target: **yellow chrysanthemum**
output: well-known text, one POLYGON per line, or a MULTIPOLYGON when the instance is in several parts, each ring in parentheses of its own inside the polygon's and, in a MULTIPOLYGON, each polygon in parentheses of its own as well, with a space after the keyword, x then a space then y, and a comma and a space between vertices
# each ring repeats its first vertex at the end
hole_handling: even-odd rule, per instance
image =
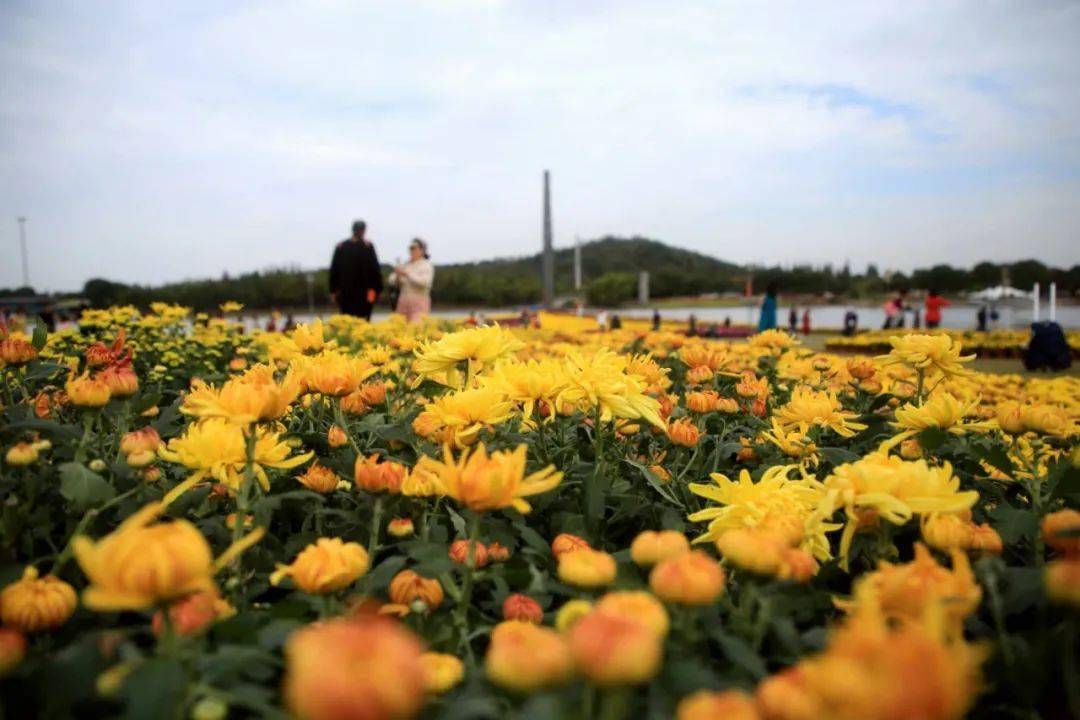
POLYGON ((314 354, 323 350, 328 344, 325 337, 323 324, 321 318, 315 318, 311 323, 300 324, 290 333, 289 338, 300 352, 306 354, 314 354))
POLYGON ((413 423, 414 430, 425 437, 462 448, 475 443, 481 431, 503 422, 512 416, 514 407, 501 392, 493 389, 481 388, 462 390, 442 396, 429 403, 413 423))
POLYGON ((670 387, 672 383, 668 377, 670 370, 659 365, 651 354, 637 354, 630 358, 626 369, 627 373, 639 379, 645 387, 657 391, 663 391, 670 387))
POLYGON ((774 445, 782 452, 789 457, 803 461, 806 465, 811 467, 817 464, 819 457, 816 444, 807 436, 806 432, 798 429, 785 429, 774 417, 771 422, 771 431, 764 431, 759 435, 762 439, 774 445))
POLYGON ((194 592, 215 590, 213 575, 214 564, 210 546, 196 527, 186 520, 163 523, 153 523, 163 509, 162 504, 151 504, 129 517, 112 533, 96 542, 82 536, 73 539, 74 554, 91 584, 83 593, 83 603, 94 610, 105 611, 147 608, 194 592))
POLYGON ((347 355, 334 350, 325 350, 317 355, 297 357, 293 360, 292 367, 297 374, 307 391, 338 397, 352 393, 366 380, 376 373, 378 369, 363 358, 347 355))
POLYGON ((875 452, 855 462, 839 466, 824 483, 826 489, 845 510, 848 520, 841 543, 841 556, 846 559, 850 544, 858 525, 858 511, 871 509, 888 522, 898 525, 906 524, 914 515, 938 512, 958 512, 970 508, 978 498, 978 491, 960 491, 960 480, 953 474, 951 464, 945 463, 939 467, 932 467, 924 460, 909 461, 879 452, 875 452))
POLYGON ((918 371, 929 372, 939 372, 946 376, 965 375, 970 372, 962 365, 975 359, 976 355, 961 356, 962 345, 947 334, 908 334, 893 336, 888 339, 892 349, 889 354, 878 358, 882 365, 904 364, 918 371))
POLYGON ((573 351, 565 360, 565 373, 566 385, 556 399, 556 405, 576 408, 587 413, 599 410, 601 420, 606 422, 616 418, 645 420, 659 428, 667 429, 659 414, 659 401, 645 394, 641 381, 627 372, 628 359, 602 347, 590 354, 573 351))
MULTIPOLYGON (((481 387, 496 391, 508 400, 520 405, 525 419, 531 421, 538 404, 542 402, 553 404, 555 398, 565 385, 563 364, 554 360, 547 359, 522 362, 499 361, 491 371, 480 379, 481 387)), ((555 417, 553 411, 548 418, 555 417)))
POLYGON ((710 476, 715 484, 690 484, 689 489, 695 494, 717 503, 721 507, 710 507, 690 515, 688 519, 693 522, 709 521, 708 531, 695 539, 695 543, 714 541, 728 531, 741 528, 766 528, 776 530, 820 560, 828 559, 831 555, 826 532, 841 527, 824 522, 833 509, 821 484, 810 476, 791 480, 787 474, 797 466, 777 466, 767 470, 758 482, 754 482, 746 469, 742 470, 736 482, 717 472, 710 476))
MULTIPOLYGON (((167 461, 181 464, 194 471, 193 479, 208 476, 233 489, 240 488, 246 463, 245 429, 222 418, 209 418, 189 426, 182 436, 170 440, 166 448, 159 451, 160 456, 167 461)), ((269 481, 264 468, 290 469, 302 464, 313 456, 312 451, 290 457, 291 447, 280 438, 279 434, 271 429, 260 427, 256 429, 253 466, 256 478, 265 491, 269 489, 269 481)))
POLYGON ((962 626, 964 619, 978 608, 982 594, 967 557, 963 552, 954 551, 950 554, 953 566, 951 570, 938 563, 924 544, 916 543, 915 558, 907 563, 895 564, 880 560, 878 570, 861 576, 855 583, 851 601, 837 601, 838 607, 855 612, 870 605, 890 620, 905 622, 924 622, 939 613, 945 620, 945 630, 952 639, 962 637, 962 626))
POLYGON ((859 431, 866 429, 866 425, 855 421, 856 413, 843 410, 838 398, 834 392, 818 391, 800 385, 794 390, 789 401, 775 412, 773 418, 785 429, 796 429, 805 434, 811 426, 817 426, 831 429, 842 437, 852 437, 859 431))
POLYGON ((489 364, 523 348, 524 344, 511 333, 497 325, 462 330, 446 335, 435 341, 421 345, 415 352, 413 370, 422 377, 443 378, 448 386, 461 388, 466 381, 489 364))
POLYGON ((490 454, 482 443, 472 451, 465 451, 455 460, 450 450, 445 448, 442 462, 424 455, 411 474, 427 479, 438 494, 450 497, 466 507, 478 512, 511 507, 522 513, 530 512, 531 506, 523 498, 553 489, 561 482, 562 474, 550 466, 531 474, 525 475, 526 445, 519 445, 514 451, 496 451, 490 454))
POLYGON ((757 333, 749 338, 748 342, 750 346, 774 354, 778 354, 791 347, 798 345, 799 341, 788 332, 778 329, 771 329, 757 333))
POLYGON ((192 382, 192 391, 186 395, 180 409, 182 413, 200 418, 223 418, 238 424, 247 424, 279 419, 286 414, 300 392, 300 383, 294 373, 290 372, 280 382, 275 379, 273 368, 267 365, 257 365, 248 370, 243 376, 230 380, 218 389, 197 379, 192 382))
POLYGON ((879 450, 888 450, 910 437, 930 428, 936 428, 957 435, 962 435, 971 430, 981 430, 993 427, 991 422, 963 422, 965 418, 973 414, 979 403, 978 398, 966 403, 949 393, 941 392, 934 394, 921 405, 907 403, 895 411, 896 421, 891 425, 901 431, 881 446, 879 450))

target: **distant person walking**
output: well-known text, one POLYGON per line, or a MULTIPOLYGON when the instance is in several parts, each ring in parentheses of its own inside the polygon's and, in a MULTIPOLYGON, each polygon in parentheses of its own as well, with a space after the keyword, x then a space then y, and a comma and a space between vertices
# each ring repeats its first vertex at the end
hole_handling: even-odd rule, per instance
POLYGON ((395 267, 389 279, 389 283, 399 288, 400 292, 395 311, 405 316, 407 321, 411 323, 419 321, 429 313, 431 308, 431 299, 430 294, 434 276, 434 267, 431 262, 426 243, 419 238, 414 238, 409 246, 409 262, 395 267))
POLYGON ((926 327, 929 329, 935 329, 939 327, 942 319, 942 309, 950 305, 949 301, 939 295, 936 289, 930 289, 924 302, 925 306, 925 315, 926 327))
POLYGON ((793 334, 797 333, 798 317, 797 307, 793 306, 789 309, 788 320, 789 331, 793 334))
POLYGON ((383 280, 375 248, 366 237, 366 224, 360 219, 352 224, 352 236, 338 243, 333 254, 329 276, 330 298, 337 304, 341 313, 370 320, 373 306, 383 289, 383 280))
POLYGON ((660 313, 658 309, 654 309, 652 317, 652 331, 659 331, 661 328, 661 317, 660 313))
POLYGON ((809 335, 811 330, 811 318, 810 309, 808 306, 804 311, 802 317, 802 333, 805 335, 809 335))
POLYGON ((883 329, 898 328, 903 328, 905 324, 904 314, 907 309, 905 305, 906 289, 900 289, 894 297, 890 298, 884 305, 885 319, 883 329))
POLYGON ((856 333, 858 325, 858 315, 853 306, 849 306, 846 311, 844 317, 843 335, 848 336, 852 336, 856 333))
POLYGON ((767 284, 765 295, 763 299, 759 315, 758 332, 777 328, 777 286, 775 282, 767 284))

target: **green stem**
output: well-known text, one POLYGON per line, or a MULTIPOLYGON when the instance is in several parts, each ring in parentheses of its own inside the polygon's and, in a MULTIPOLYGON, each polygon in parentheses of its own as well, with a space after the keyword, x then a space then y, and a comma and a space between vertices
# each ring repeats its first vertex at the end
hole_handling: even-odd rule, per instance
POLYGON ((471 644, 468 639, 468 612, 470 608, 474 586, 476 548, 479 531, 480 515, 471 511, 469 520, 468 535, 468 545, 461 596, 460 600, 455 607, 454 618, 460 637, 459 641, 464 647, 470 669, 474 668, 476 663, 471 644))
POLYGON ((383 505, 384 499, 382 494, 376 494, 374 499, 372 521, 369 531, 368 552, 370 564, 374 565, 376 553, 378 552, 381 520, 383 512, 383 505))
POLYGON ((130 401, 125 398, 122 402, 117 425, 116 440, 115 459, 119 460, 122 454, 120 447, 122 440, 128 429, 130 409, 130 401))
POLYGON ((538 411, 533 411, 537 418, 537 430, 538 444, 541 455, 541 463, 544 465, 550 464, 550 454, 548 449, 547 434, 545 431, 545 418, 541 417, 538 411))
POLYGON ((594 710, 596 691, 594 687, 588 684, 584 684, 581 707, 581 716, 582 720, 592 720, 594 710))
POLYGON ((165 657, 172 659, 175 655, 177 634, 171 616, 169 603, 163 603, 158 606, 158 612, 160 612, 162 617, 162 633, 158 642, 158 652, 165 657))
POLYGON ((14 396, 11 388, 11 384, 9 380, 9 373, 6 369, 2 374, 4 380, 3 385, 8 406, 14 406, 15 404, 14 396))
POLYGON ((428 541, 430 532, 429 523, 429 511, 427 501, 423 501, 423 508, 420 517, 420 537, 424 542, 428 541))
POLYGON ((998 585, 998 577, 996 571, 990 569, 987 574, 987 589, 990 597, 992 613, 1003 657, 1008 668, 1013 668, 1014 658, 1006 628, 1004 608, 998 585))
MULTIPOLYGON (((254 468, 255 452, 257 440, 257 425, 253 423, 247 427, 245 434, 245 464, 244 475, 240 486, 237 491, 235 521, 232 530, 232 542, 237 543, 242 539, 250 506, 251 494, 256 483, 254 468)), ((239 576, 243 564, 240 556, 233 562, 233 570, 234 576, 239 576)))
POLYGON ((86 457, 86 447, 88 443, 93 423, 93 411, 84 411, 82 415, 83 423, 83 432, 76 450, 75 457, 75 461, 79 463, 85 463, 86 457))
POLYGON ((341 402, 340 398, 334 398, 332 401, 335 423, 340 427, 345 434, 350 445, 358 457, 362 457, 363 453, 354 438, 349 428, 343 412, 341 408, 341 402))
POLYGON ((605 690, 602 695, 601 700, 599 716, 600 720, 623 720, 627 715, 629 703, 628 688, 622 687, 613 687, 605 690))
POLYGON ((585 494, 585 505, 584 512, 587 532, 590 540, 598 546, 602 543, 602 516, 604 505, 601 485, 604 445, 600 408, 598 404, 594 411, 593 421, 594 443, 594 470, 590 479, 586 481, 585 494), (599 506, 601 510, 601 516, 597 518, 590 510, 595 506, 599 506), (599 501, 593 500, 599 495, 599 501))
POLYGON ((694 448, 692 452, 688 454, 688 459, 681 470, 676 479, 677 482, 681 484, 682 479, 693 465, 697 458, 700 448, 701 443, 699 442, 694 448))
POLYGON ((1070 710, 1070 714, 1074 717, 1080 717, 1080 670, 1077 666, 1077 650, 1078 644, 1077 621, 1076 614, 1068 616, 1065 621, 1064 655, 1062 663, 1067 702, 1070 710))
POLYGON ((760 651, 763 642, 772 619, 771 604, 769 598, 759 596, 758 601, 757 617, 754 625, 753 644, 755 651, 760 651))

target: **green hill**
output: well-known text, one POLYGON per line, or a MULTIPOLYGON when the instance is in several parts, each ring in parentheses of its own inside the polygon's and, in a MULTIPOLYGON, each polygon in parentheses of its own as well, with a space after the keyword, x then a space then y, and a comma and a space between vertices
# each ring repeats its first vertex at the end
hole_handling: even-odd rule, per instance
MULTIPOLYGON (((614 304, 636 296, 637 276, 641 270, 649 270, 651 293, 657 297, 697 294, 725 289, 735 277, 746 273, 739 266, 699 253, 670 246, 658 241, 639 237, 629 238, 606 237, 582 244, 582 267, 584 279, 591 298, 604 304, 614 304)), ((538 302, 541 292, 541 253, 531 256, 437 266, 435 302, 480 303, 509 305, 538 302)), ((555 251, 556 295, 573 294, 573 248, 560 248, 555 251)))

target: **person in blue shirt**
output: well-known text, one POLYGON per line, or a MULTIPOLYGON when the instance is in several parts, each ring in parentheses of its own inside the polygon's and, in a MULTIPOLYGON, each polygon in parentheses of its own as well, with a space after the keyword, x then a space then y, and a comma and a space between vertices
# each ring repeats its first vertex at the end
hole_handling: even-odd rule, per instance
POLYGON ((765 296, 762 303, 759 316, 758 331, 762 331, 776 328, 777 324, 777 284, 771 281, 766 288, 765 296))

